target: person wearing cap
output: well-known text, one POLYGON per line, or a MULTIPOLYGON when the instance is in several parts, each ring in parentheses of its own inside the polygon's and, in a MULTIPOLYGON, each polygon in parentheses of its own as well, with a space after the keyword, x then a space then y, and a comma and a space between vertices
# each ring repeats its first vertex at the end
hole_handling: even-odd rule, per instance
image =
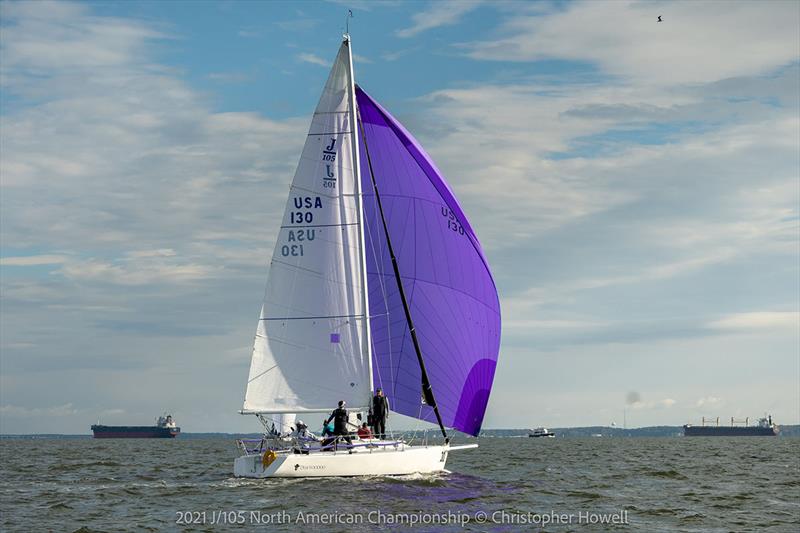
POLYGON ((293 436, 301 440, 318 440, 316 436, 312 432, 308 430, 307 426, 302 420, 298 420, 295 425, 296 429, 293 436))
POLYGON ((371 411, 373 431, 375 438, 384 439, 386 430, 386 421, 388 418, 390 408, 388 399, 383 393, 382 389, 378 387, 376 394, 373 398, 371 411))
POLYGON ((325 422, 326 425, 332 420, 334 421, 334 435, 341 438, 351 444, 352 442, 347 428, 348 418, 348 414, 345 408, 346 402, 343 400, 339 400, 337 409, 335 409, 325 422))

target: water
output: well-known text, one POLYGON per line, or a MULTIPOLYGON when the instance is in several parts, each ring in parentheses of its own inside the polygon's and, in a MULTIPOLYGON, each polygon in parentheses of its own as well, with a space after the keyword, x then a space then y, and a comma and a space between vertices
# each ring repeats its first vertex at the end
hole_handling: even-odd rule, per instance
POLYGON ((180 438, 171 440, 1 440, 0 527, 3 531, 136 531, 181 530, 218 531, 256 529, 288 531, 315 529, 329 531, 577 531, 800 531, 800 439, 785 438, 539 439, 480 439, 480 449, 451 453, 446 475, 385 478, 295 480, 253 480, 232 478, 231 469, 237 451, 232 442, 218 439, 198 440, 180 438), (331 524, 309 525, 316 513, 326 513, 331 524), (603 519, 629 523, 586 523, 603 519), (218 524, 221 510, 225 521, 244 524, 218 524), (414 518, 435 523, 410 525, 414 518), (296 522, 300 512, 307 523, 296 522), (179 518, 194 524, 177 524, 179 518))

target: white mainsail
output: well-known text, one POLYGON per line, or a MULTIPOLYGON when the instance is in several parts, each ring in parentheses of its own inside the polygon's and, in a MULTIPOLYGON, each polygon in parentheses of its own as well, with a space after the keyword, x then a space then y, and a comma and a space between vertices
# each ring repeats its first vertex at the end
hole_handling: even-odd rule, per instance
POLYGON ((362 229, 353 106, 354 102, 349 41, 345 40, 342 44, 317 107, 292 185, 272 258, 261 316, 258 324, 243 409, 243 413, 293 413, 330 411, 340 399, 345 400, 350 408, 367 408, 371 395, 371 367, 367 328, 362 229))

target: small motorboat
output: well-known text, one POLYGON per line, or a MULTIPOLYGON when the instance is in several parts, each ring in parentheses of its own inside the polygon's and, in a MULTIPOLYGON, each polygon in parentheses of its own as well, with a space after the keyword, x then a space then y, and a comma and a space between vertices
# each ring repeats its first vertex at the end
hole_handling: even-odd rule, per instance
POLYGON ((546 428, 542 427, 538 427, 529 433, 529 437, 547 437, 554 438, 556 433, 550 431, 546 428))

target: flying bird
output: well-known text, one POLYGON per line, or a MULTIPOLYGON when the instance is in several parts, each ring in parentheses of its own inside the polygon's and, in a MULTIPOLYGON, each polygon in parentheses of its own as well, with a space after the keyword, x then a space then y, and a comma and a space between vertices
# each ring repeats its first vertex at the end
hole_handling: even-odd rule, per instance
POLYGON ((658 16, 658 18, 657 22, 663 22, 662 20, 662 16, 658 16))

